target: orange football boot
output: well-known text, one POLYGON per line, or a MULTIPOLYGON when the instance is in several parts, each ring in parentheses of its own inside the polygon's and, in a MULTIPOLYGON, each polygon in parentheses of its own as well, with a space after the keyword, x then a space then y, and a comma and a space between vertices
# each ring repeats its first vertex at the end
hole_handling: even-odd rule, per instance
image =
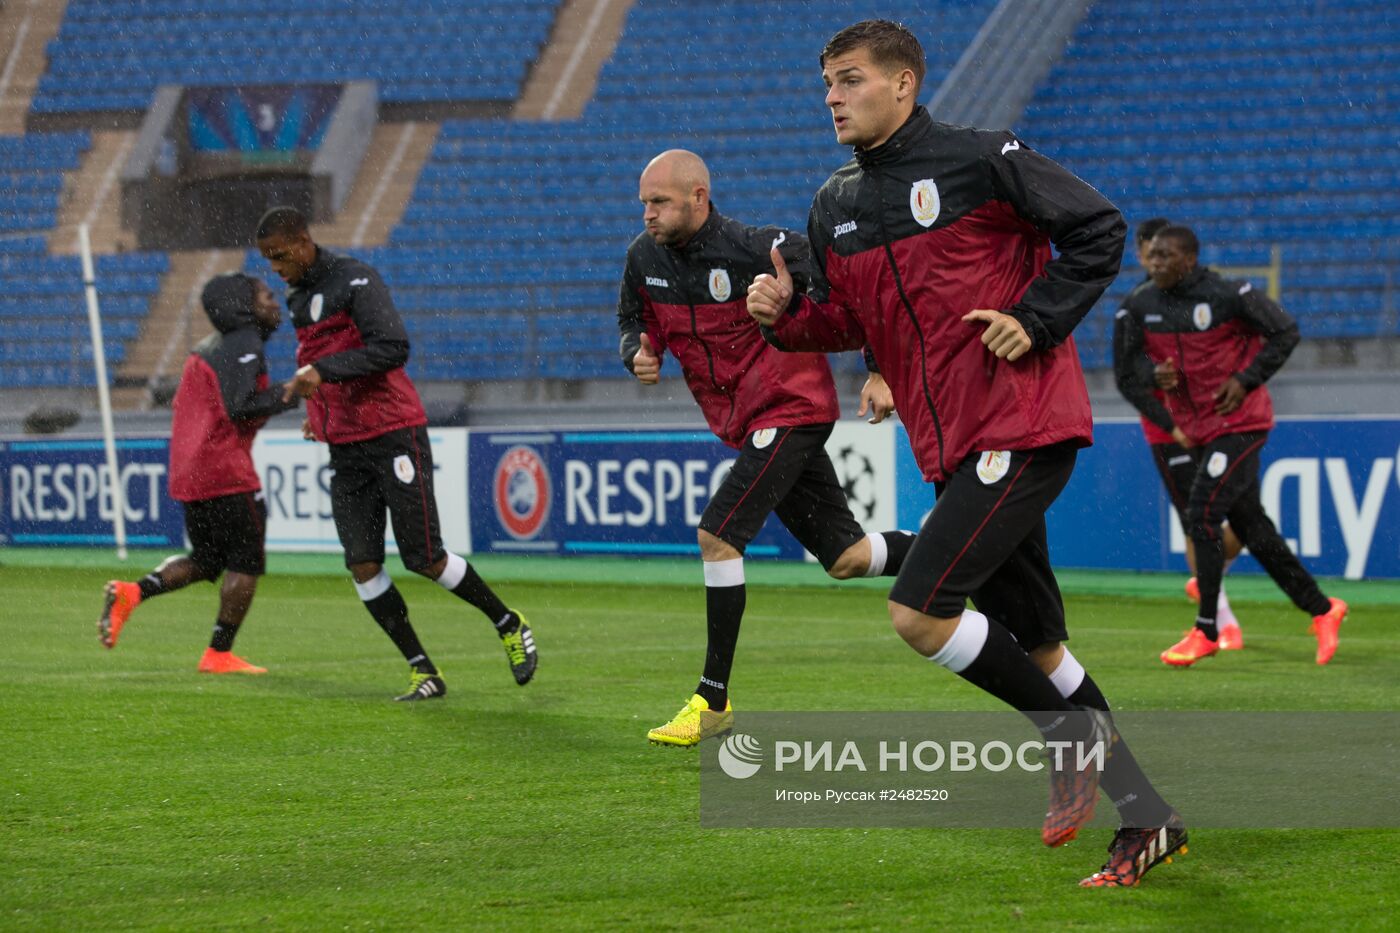
POLYGON ((266 674, 268 669, 254 665, 235 655, 230 651, 222 652, 216 651, 212 648, 206 648, 197 668, 199 673, 218 674, 266 674))
POLYGON ((1331 598, 1328 612, 1313 618, 1311 629, 1316 636, 1318 643, 1316 661, 1317 665, 1326 665, 1332 658, 1338 646, 1339 629, 1348 612, 1348 604, 1341 599, 1331 598))
POLYGON ((1200 628, 1193 626, 1180 641, 1159 655, 1161 660, 1168 665, 1185 667, 1193 664, 1202 659, 1216 654, 1219 649, 1219 642, 1208 638, 1200 628))
POLYGON ((107 583, 104 589, 105 601, 102 613, 98 621, 99 640, 104 647, 110 649, 114 647, 121 631, 134 609, 142 600, 139 585, 131 582, 112 580, 107 583))

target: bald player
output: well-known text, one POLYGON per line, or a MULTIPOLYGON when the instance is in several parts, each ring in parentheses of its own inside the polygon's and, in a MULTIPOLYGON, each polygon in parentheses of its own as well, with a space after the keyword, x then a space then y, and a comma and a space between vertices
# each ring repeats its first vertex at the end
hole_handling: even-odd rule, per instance
MULTIPOLYGON (((914 536, 900 531, 866 534, 853 515, 824 446, 840 413, 833 379, 825 357, 817 353, 784 353, 767 343, 746 308, 746 290, 756 275, 772 271, 770 250, 778 248, 802 289, 810 279, 811 255, 805 236, 776 227, 753 227, 721 215, 710 198, 710 175, 700 156, 685 150, 668 150, 651 160, 638 183, 645 229, 629 247, 619 301, 620 356, 625 367, 644 385, 657 385, 664 356, 669 350, 714 434, 740 454, 703 513, 697 535, 705 577, 708 642, 704 669, 693 695, 671 721, 647 733, 653 744, 690 746, 733 725, 728 685, 746 599, 743 555, 772 512, 835 579, 897 574, 914 536)), ((872 371, 862 391, 859 413, 881 422, 893 409, 883 378, 872 371)))

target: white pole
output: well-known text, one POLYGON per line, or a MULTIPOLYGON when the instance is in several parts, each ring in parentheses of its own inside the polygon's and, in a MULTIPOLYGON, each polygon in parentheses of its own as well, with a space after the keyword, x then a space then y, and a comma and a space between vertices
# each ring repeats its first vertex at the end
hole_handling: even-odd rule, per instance
POLYGON ((107 377, 105 352, 88 226, 84 222, 78 229, 83 278, 97 383, 107 465, 111 481, 115 536, 118 560, 127 560, 124 489, 120 479, 116 449, 111 401, 107 377))

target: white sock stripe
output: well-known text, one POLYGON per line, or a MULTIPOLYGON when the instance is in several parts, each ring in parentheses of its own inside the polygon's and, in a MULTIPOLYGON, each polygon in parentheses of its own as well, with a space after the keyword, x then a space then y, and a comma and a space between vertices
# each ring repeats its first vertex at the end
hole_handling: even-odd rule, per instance
POLYGON ((362 583, 355 581, 354 585, 361 600, 367 602, 381 596, 392 587, 393 583, 387 572, 382 569, 373 579, 362 583))
POLYGON ((980 654, 988 636, 989 624, 986 616, 974 610, 965 610, 962 614, 958 625, 948 640, 940 650, 928 659, 944 667, 955 673, 959 673, 967 668, 980 654))
POLYGON ((436 580, 437 584, 450 591, 454 590, 461 583, 465 576, 468 568, 468 563, 464 558, 448 551, 446 565, 442 573, 436 580))
POLYGON ((745 584, 743 557, 728 560, 703 562, 704 578, 706 587, 731 587, 745 584))
POLYGON ((1085 669, 1066 647, 1063 651, 1062 660, 1050 677, 1051 681, 1063 697, 1067 698, 1077 691, 1082 684, 1086 674, 1085 669))
POLYGON ((870 561, 867 569, 864 574, 865 577, 877 577, 883 574, 888 558, 888 545, 881 533, 867 533, 866 538, 870 544, 870 561))

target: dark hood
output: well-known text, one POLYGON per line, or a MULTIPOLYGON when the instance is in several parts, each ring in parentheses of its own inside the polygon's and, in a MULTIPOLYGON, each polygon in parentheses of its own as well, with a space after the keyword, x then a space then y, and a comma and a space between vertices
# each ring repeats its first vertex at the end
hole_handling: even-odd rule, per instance
POLYGON ((255 280, 249 276, 239 273, 228 273, 214 278, 207 283, 201 295, 201 301, 206 314, 213 325, 220 333, 226 334, 236 330, 257 327, 257 322, 254 316, 255 280))

